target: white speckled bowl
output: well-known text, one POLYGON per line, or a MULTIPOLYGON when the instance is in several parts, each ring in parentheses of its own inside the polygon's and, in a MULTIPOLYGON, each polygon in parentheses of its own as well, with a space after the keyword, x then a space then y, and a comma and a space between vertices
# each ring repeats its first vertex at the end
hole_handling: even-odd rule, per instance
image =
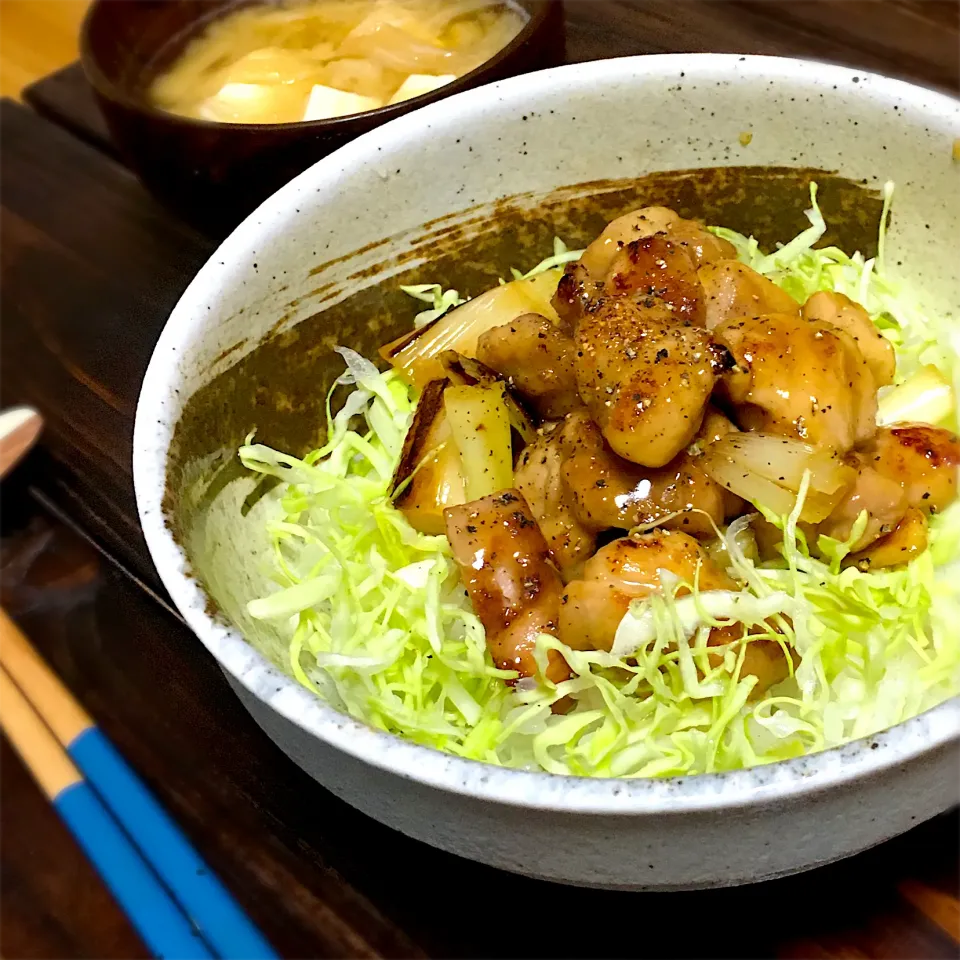
POLYGON ((361 270, 409 247, 410 231, 426 222, 508 194, 541 195, 559 186, 663 170, 731 164, 804 165, 835 170, 846 177, 898 183, 891 253, 940 308, 957 313, 960 299, 954 240, 960 233, 960 166, 950 158, 953 141, 960 136, 960 103, 937 93, 865 73, 799 60, 723 55, 673 55, 634 58, 569 66, 464 93, 394 121, 328 156, 273 196, 226 240, 186 291, 161 336, 144 382, 136 423, 134 475, 143 528, 155 563, 174 601, 257 721, 285 752, 328 789, 378 820, 439 847, 516 872, 576 884, 639 889, 676 889, 734 884, 788 874, 859 852, 957 803, 960 702, 953 700, 878 736, 813 756, 749 771, 672 780, 592 780, 513 771, 462 760, 399 740, 339 714, 285 675, 278 641, 242 616, 242 601, 263 583, 253 560, 255 527, 240 521, 238 505, 250 487, 243 479, 229 483, 204 512, 191 511, 210 481, 201 465, 170 476, 182 547, 164 517, 164 490, 175 427, 188 397, 247 352, 267 331, 286 330, 316 311, 321 282, 337 282, 343 295, 390 274, 387 266, 367 276, 361 270), (387 237, 389 242, 310 275, 317 258, 332 260, 387 237), (224 613, 209 615, 207 591, 224 613), (746 147, 737 138, 744 129, 754 134, 746 147))

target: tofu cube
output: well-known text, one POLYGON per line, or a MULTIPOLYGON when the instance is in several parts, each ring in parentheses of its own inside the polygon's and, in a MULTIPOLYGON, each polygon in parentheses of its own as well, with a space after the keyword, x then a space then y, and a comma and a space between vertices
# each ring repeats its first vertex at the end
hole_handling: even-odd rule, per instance
POLYGON ((410 74, 389 100, 389 104, 394 104, 431 92, 456 79, 456 75, 442 75, 438 76, 422 74, 410 74))
POLYGON ((347 92, 323 85, 314 85, 311 90, 303 117, 304 121, 327 119, 366 111, 382 107, 383 103, 378 99, 347 92))

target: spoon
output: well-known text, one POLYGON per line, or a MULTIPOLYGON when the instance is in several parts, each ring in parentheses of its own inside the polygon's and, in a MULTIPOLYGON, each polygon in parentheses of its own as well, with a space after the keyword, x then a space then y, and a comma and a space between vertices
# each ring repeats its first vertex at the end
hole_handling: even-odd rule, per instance
POLYGON ((4 477, 24 456, 35 444, 43 428, 43 420, 39 412, 29 406, 18 406, 7 409, 0 414, 0 478, 4 477))

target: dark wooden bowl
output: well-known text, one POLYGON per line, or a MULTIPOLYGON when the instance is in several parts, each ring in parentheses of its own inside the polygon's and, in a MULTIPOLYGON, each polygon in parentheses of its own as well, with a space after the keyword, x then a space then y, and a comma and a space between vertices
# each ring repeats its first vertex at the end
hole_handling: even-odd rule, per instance
POLYGON ((226 124, 185 118, 154 108, 145 96, 151 82, 204 26, 239 4, 234 0, 94 0, 81 31, 81 62, 118 148, 152 194, 196 227, 218 236, 227 233, 269 195, 304 169, 350 140, 394 118, 449 95, 493 81, 559 64, 564 56, 563 14, 560 0, 516 0, 528 12, 529 20, 515 39, 483 65, 437 91, 394 105, 341 118, 288 124, 226 124))

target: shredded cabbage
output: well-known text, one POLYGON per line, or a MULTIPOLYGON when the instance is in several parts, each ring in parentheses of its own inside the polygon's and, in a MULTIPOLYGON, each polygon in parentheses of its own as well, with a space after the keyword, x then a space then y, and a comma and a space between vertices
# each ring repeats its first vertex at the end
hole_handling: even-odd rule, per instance
POLYGON ((547 271, 577 260, 582 256, 583 250, 569 250, 566 245, 559 237, 555 237, 553 255, 544 259, 533 268, 525 273, 516 268, 511 268, 511 273, 514 280, 528 279, 547 271))
POLYGON ((466 302, 468 298, 461 298, 457 290, 453 289, 444 290, 439 284, 422 284, 418 285, 401 285, 400 289, 405 293, 421 301, 431 304, 431 309, 419 312, 414 318, 414 326, 418 329, 443 315, 450 309, 466 302))
MULTIPOLYGON (((351 350, 341 349, 347 368, 327 397, 328 443, 300 460, 247 440, 239 455, 250 470, 284 479, 269 528, 276 592, 248 603, 250 616, 271 621, 288 632, 292 675, 338 708, 382 729, 464 757, 567 775, 635 777, 681 775, 740 768, 806 754, 880 731, 932 707, 960 691, 960 503, 930 519, 930 548, 903 568, 866 573, 842 561, 860 535, 865 514, 845 544, 820 536, 815 556, 796 523, 807 491, 807 476, 790 516, 765 515, 783 532, 782 560, 758 564, 747 553, 750 517, 737 518, 722 534, 721 559, 744 586, 741 592, 705 591, 672 577, 663 594, 633 603, 618 632, 613 652, 575 651, 549 635, 538 638, 537 657, 544 668, 549 650, 558 650, 572 667, 572 677, 558 685, 524 679, 511 688, 503 681, 516 675, 495 668, 444 537, 419 535, 390 503, 389 484, 416 401, 413 391, 392 371, 382 373, 351 350), (748 644, 765 638, 797 653, 799 660, 791 676, 754 702, 749 698, 756 678, 740 674, 748 644), (742 624, 742 637, 723 646, 706 646, 712 626, 742 624), (333 391, 351 389, 338 413, 331 412, 333 391), (561 715, 550 708, 566 697, 573 707, 561 715)), ((887 184, 877 259, 814 246, 827 229, 811 186, 810 228, 772 253, 760 252, 756 241, 720 227, 712 230, 735 245, 739 257, 802 301, 816 290, 837 290, 862 303, 897 350, 900 380, 923 365, 934 364, 960 388, 960 350, 907 286, 884 273, 883 252, 892 185, 887 184)), ((425 285, 403 289, 433 306, 416 317, 421 324, 462 301, 456 291, 425 285)), ((556 240, 553 254, 522 278, 580 257, 556 240)))
POLYGON ((290 635, 290 670, 301 683, 352 715, 378 727, 445 750, 460 744, 470 753, 482 743, 485 717, 499 714, 509 692, 502 680, 516 675, 494 669, 486 651, 484 632, 461 585, 446 537, 420 535, 391 504, 388 490, 415 404, 410 389, 393 371, 381 374, 374 365, 349 349, 339 348, 348 368, 327 397, 328 442, 301 460, 248 441, 238 452, 247 469, 285 480, 275 519, 269 525, 278 591, 248 603, 249 615, 285 626, 290 635), (333 416, 330 405, 335 389, 353 387, 340 411, 333 416))

